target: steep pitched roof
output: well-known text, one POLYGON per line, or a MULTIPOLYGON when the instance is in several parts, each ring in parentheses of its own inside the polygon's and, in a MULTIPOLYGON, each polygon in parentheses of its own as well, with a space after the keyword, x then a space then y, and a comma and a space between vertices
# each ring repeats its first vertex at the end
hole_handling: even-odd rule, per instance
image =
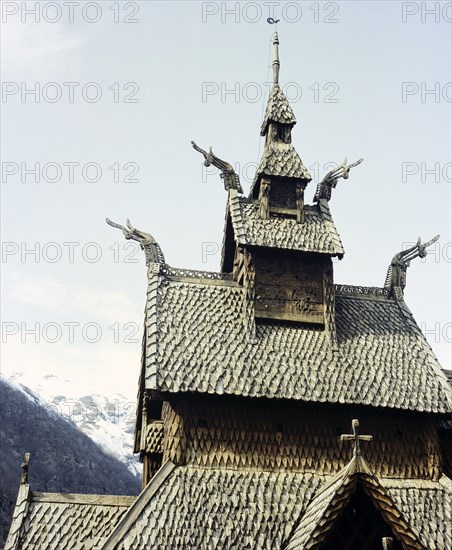
POLYGON ((447 485, 451 481, 443 477, 439 482, 419 480, 377 479, 369 472, 361 473, 354 471, 350 465, 336 477, 332 478, 306 473, 194 468, 189 466, 175 466, 167 463, 164 476, 150 483, 104 543, 101 550, 119 550, 145 548, 196 548, 207 545, 217 548, 259 548, 263 550, 278 550, 290 540, 292 533, 318 534, 332 518, 331 513, 323 524, 320 515, 326 509, 340 512, 349 493, 360 478, 376 504, 409 548, 424 548, 433 550, 450 547, 452 527, 450 508, 451 489, 447 485))
POLYGON ((19 545, 22 526, 26 517, 29 504, 30 494, 30 488, 28 484, 21 484, 18 493, 8 536, 4 550, 17 550, 21 547, 19 545))
POLYGON ((265 148, 263 155, 256 171, 255 181, 262 175, 290 178, 294 178, 311 180, 310 173, 303 163, 299 155, 294 147, 291 143, 274 142, 270 142, 265 148))
POLYGON ((154 273, 150 272, 145 324, 145 340, 143 376, 146 388, 163 392, 193 392, 287 399, 316 402, 349 403, 439 413, 452 412, 452 391, 434 355, 412 317, 381 289, 337 286, 335 299, 337 344, 333 345, 328 331, 278 322, 256 323, 257 342, 250 337, 249 319, 253 319, 253 304, 248 302, 244 289, 233 281, 230 275, 180 270, 154 264, 154 273))
POLYGON ((290 540, 292 545, 298 540, 318 540, 323 528, 329 529, 343 506, 349 493, 360 477, 377 505, 384 507, 386 516, 399 534, 413 543, 407 548, 420 548, 412 541, 419 541, 424 549, 452 548, 452 481, 444 475, 438 481, 414 479, 409 480, 377 478, 363 468, 358 472, 349 465, 333 478, 307 473, 280 471, 209 469, 182 466, 176 467, 168 460, 138 497, 32 493, 28 486, 22 486, 5 550, 15 550, 43 548, 54 550, 62 548, 117 550, 166 547, 182 548, 199 547, 201 543, 208 543, 220 548, 259 548, 263 550, 278 550, 290 540))
POLYGON ((32 492, 27 484, 20 488, 11 526, 6 544, 5 550, 19 550, 43 548, 50 549, 64 548, 79 549, 97 548, 111 531, 137 497, 76 494, 42 493, 32 492))
POLYGON ((279 123, 292 125, 296 124, 296 119, 293 111, 287 99, 279 85, 276 82, 272 87, 269 97, 264 118, 261 129, 261 135, 264 136, 269 122, 271 121, 279 123))
MULTIPOLYGON (((147 504, 160 490, 167 480, 172 474, 175 468, 174 464, 170 461, 166 461, 145 488, 105 541, 101 548, 104 550, 114 550, 118 548, 118 543, 123 539, 128 537, 131 530, 136 527, 136 523, 142 514, 147 504)), ((142 532, 143 544, 136 546, 138 548, 147 547, 147 540, 149 533, 142 532)))
POLYGON ((119 525, 102 550, 122 550, 128 548, 241 548, 279 549, 293 527, 293 517, 298 517, 315 491, 322 483, 322 478, 309 474, 286 472, 246 471, 177 467, 151 496, 143 493, 137 502, 138 513, 126 529, 120 531, 119 525))
POLYGON ((405 518, 401 513, 389 491, 384 488, 372 473, 364 460, 359 455, 353 457, 349 464, 318 492, 309 504, 297 526, 285 550, 304 550, 320 548, 332 530, 336 521, 343 511, 351 495, 356 488, 357 484, 361 483, 386 521, 391 527, 398 538, 403 541, 404 548, 409 549, 423 550, 418 534, 414 532, 405 518))
POLYGON ((419 535, 421 541, 425 548, 438 549, 452 548, 452 480, 444 475, 437 481, 420 479, 406 480, 402 481, 397 479, 380 479, 381 484, 388 492, 402 514, 419 535))
POLYGON ((333 222, 327 201, 320 201, 319 205, 305 206, 305 223, 299 223, 294 219, 273 216, 269 219, 262 219, 258 212, 258 206, 248 199, 239 196, 236 191, 232 190, 229 195, 228 204, 228 212, 230 216, 235 239, 239 245, 258 246, 319 253, 342 256, 345 252, 338 232, 333 222))

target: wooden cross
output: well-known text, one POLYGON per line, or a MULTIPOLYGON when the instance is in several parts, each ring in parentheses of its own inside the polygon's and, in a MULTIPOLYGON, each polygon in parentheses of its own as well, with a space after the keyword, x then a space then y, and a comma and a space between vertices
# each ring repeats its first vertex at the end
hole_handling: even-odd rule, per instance
POLYGON ((354 456, 358 456, 361 455, 360 445, 360 441, 370 441, 373 439, 371 435, 359 435, 359 419, 352 419, 352 434, 345 434, 341 435, 341 441, 354 441, 354 456))

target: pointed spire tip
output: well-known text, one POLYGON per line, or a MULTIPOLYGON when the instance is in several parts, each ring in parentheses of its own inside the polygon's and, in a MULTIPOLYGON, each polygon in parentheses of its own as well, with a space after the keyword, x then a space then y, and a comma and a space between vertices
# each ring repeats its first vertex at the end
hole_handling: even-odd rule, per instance
POLYGON ((279 81, 279 71, 280 67, 279 54, 279 40, 278 33, 276 32, 274 33, 273 42, 274 49, 273 54, 273 61, 272 65, 273 71, 273 83, 278 85, 279 81))

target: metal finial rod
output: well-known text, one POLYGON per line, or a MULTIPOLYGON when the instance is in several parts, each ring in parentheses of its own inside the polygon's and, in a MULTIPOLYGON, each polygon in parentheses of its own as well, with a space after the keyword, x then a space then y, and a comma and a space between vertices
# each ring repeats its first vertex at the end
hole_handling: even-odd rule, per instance
POLYGON ((274 53, 273 58, 272 69, 273 67, 273 83, 278 85, 279 81, 279 72, 280 68, 279 53, 279 41, 278 34, 279 33, 275 32, 273 40, 273 44, 274 48, 273 53, 274 53))

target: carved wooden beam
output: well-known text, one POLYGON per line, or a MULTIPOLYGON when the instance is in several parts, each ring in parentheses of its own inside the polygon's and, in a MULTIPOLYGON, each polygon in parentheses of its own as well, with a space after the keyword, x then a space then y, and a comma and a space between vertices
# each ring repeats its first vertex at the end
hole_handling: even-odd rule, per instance
POLYGON ((297 222, 300 223, 304 223, 305 219, 304 206, 304 192, 306 185, 299 181, 296 186, 296 200, 297 222))
POLYGON ((243 282, 245 289, 244 318, 246 334, 249 342, 257 344, 255 316, 255 267, 253 259, 249 251, 245 249, 244 252, 244 271, 243 282))
POLYGON ((30 457, 30 452, 25 452, 23 462, 21 466, 22 470, 21 483, 23 485, 28 483, 28 472, 30 457))
POLYGON ((388 290, 389 296, 399 301, 403 301, 404 290, 406 286, 406 272, 412 260, 418 257, 424 258, 427 255, 426 248, 435 243, 441 236, 437 235, 426 243, 421 243, 421 238, 419 237, 415 245, 410 248, 403 250, 394 256, 388 269, 384 287, 388 290))
POLYGON ((270 196, 271 182, 269 179, 262 178, 260 185, 259 198, 259 211, 261 219, 270 219, 270 204, 269 200, 270 196))
POLYGON ((241 247, 237 247, 235 253, 233 268, 233 279, 239 284, 244 284, 244 272, 245 268, 244 253, 244 249, 241 247))

